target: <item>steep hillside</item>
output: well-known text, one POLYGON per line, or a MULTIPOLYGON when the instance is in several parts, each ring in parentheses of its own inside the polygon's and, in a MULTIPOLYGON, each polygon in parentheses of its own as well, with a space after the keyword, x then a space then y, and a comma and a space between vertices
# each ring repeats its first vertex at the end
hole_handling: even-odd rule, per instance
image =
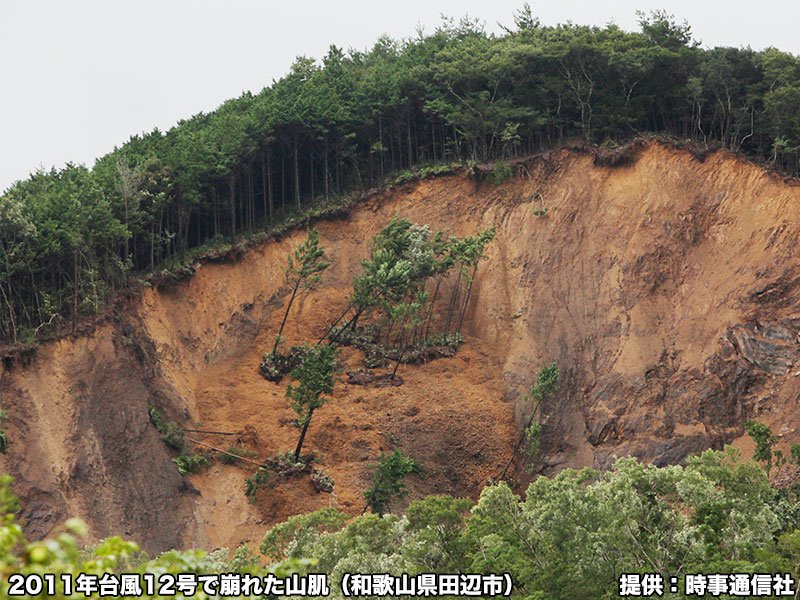
MULTIPOLYGON (((721 151, 701 159, 685 151, 650 142, 630 161, 615 167, 597 166, 593 152, 562 150, 518 163, 515 177, 498 186, 459 174, 383 191, 353 209, 347 217, 317 224, 333 264, 319 288, 294 309, 286 329, 290 343, 318 336, 347 303, 347 295, 371 237, 395 214, 457 235, 494 225, 498 233, 478 274, 465 325, 466 342, 455 358, 402 369, 403 387, 376 389, 337 384, 334 400, 315 415, 309 442, 337 483, 334 495, 317 494, 304 479, 261 493, 253 506, 242 493, 249 468, 221 465, 182 480, 147 417, 148 402, 189 427, 224 431, 257 430, 253 448, 260 458, 288 448, 297 437, 282 385, 270 384, 257 374, 259 358, 273 339, 287 294, 281 275, 287 253, 302 237, 302 231, 251 250, 236 264, 203 264, 192 279, 165 289, 147 289, 129 300, 126 309, 88 335, 44 345, 30 361, 6 360, 0 380, 3 406, 10 414, 8 433, 13 443, 1 466, 16 477, 32 535, 43 533, 68 514, 86 518, 97 538, 115 532, 134 536, 152 550, 174 546, 227 546, 259 540, 268 525, 286 516, 331 503, 353 514, 361 512, 369 468, 382 450, 401 448, 426 464, 427 476, 412 482, 413 495, 441 492, 474 496, 508 459, 525 409, 518 401, 542 365, 556 360, 563 375, 560 393, 545 406, 541 472, 548 473, 566 466, 607 466, 614 456, 631 454, 659 464, 678 462, 689 453, 738 439, 744 419, 757 415, 788 443, 796 440, 800 317, 795 296, 800 274, 794 254, 800 232, 800 189, 721 151)), ((347 351, 346 363, 357 364, 357 352, 347 351)), ((222 444, 211 435, 204 442, 222 444)))

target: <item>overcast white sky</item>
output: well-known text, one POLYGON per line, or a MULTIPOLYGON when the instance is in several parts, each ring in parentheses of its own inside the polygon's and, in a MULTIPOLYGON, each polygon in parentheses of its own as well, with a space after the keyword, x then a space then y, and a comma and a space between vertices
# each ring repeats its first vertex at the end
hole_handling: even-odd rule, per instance
MULTIPOLYGON (((497 22, 510 23, 513 11, 522 5, 522 0, 412 0, 388 2, 347 0, 270 2, 249 0, 0 0, 0 191, 38 167, 62 166, 67 161, 92 164, 93 159, 125 141, 130 135, 155 128, 167 129, 181 118, 210 109, 246 90, 257 91, 285 73, 296 55, 322 56, 331 43, 346 48, 366 48, 384 32, 396 37, 412 36, 418 24, 432 30, 443 15, 478 17, 494 30, 497 22)), ((797 32, 800 4, 797 0, 725 1, 714 0, 604 1, 551 0, 531 3, 535 12, 546 25, 566 21, 601 25, 612 21, 627 29, 636 29, 635 11, 662 8, 691 23, 696 37, 706 46, 725 45, 780 48, 800 55, 800 36, 797 32)))

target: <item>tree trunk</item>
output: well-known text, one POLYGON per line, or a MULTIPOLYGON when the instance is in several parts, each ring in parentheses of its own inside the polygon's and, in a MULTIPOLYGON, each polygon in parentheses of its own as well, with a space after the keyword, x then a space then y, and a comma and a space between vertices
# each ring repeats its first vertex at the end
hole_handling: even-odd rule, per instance
POLYGON ((394 379, 398 370, 400 364, 404 357, 406 348, 401 341, 401 351, 399 356, 392 371, 391 378, 394 379))
POLYGON ((248 228, 252 233, 255 217, 255 209, 253 179, 252 175, 253 165, 253 161, 250 161, 247 172, 248 202, 248 218, 249 224, 248 228))
POLYGON ((451 299, 449 303, 448 312, 448 316, 444 333, 445 337, 449 334, 450 326, 452 321, 452 317, 455 310, 456 305, 458 296, 460 291, 461 277, 460 269, 457 273, 457 281, 452 293, 451 299))
MULTIPOLYGON (((127 195, 124 195, 124 209, 125 227, 128 231, 129 213, 128 204, 128 200, 127 195)), ((125 241, 124 250, 124 254, 123 258, 126 263, 128 259, 129 253, 129 238, 126 234, 125 241)))
POLYGON ((381 180, 383 180, 385 176, 384 167, 384 158, 383 135, 382 120, 380 115, 378 120, 379 134, 379 159, 381 180))
POLYGON ((267 184, 267 167, 263 149, 261 151, 261 174, 262 196, 263 211, 265 227, 269 221, 268 197, 267 184))
POLYGON ((334 329, 345 317, 355 304, 351 303, 343 313, 331 324, 323 335, 317 342, 314 346, 317 346, 323 342, 330 334, 334 329))
POLYGON ((236 214, 235 191, 235 174, 232 172, 229 176, 229 194, 230 206, 231 228, 231 242, 235 242, 236 232, 236 214))
POLYGON ((150 259, 150 266, 151 272, 154 268, 155 256, 155 245, 156 235, 155 228, 156 230, 155 220, 153 220, 151 228, 151 232, 150 259))
POLYGON ((334 148, 335 164, 336 194, 341 193, 341 162, 340 149, 340 145, 337 141, 334 148))
POLYGON ((437 162, 436 146, 435 125, 432 119, 430 124, 431 134, 431 149, 433 162, 437 162))
POLYGON ((408 169, 412 168, 413 164, 412 136, 411 122, 410 115, 410 109, 407 119, 407 139, 408 149, 407 147, 408 155, 408 169))
POLYGON ((470 281, 466 291, 464 303, 460 314, 456 329, 456 334, 460 334, 461 329, 466 312, 467 308, 470 298, 478 266, 477 263, 473 269, 470 281))
POLYGON ((264 151, 262 149, 262 191, 264 207, 265 225, 267 221, 271 223, 273 219, 273 197, 272 182, 271 159, 271 151, 268 149, 265 157, 264 151))
POLYGON ((272 159, 271 147, 269 146, 267 154, 267 179, 268 189, 269 211, 269 216, 270 222, 272 222, 274 213, 274 195, 273 182, 272 159))
POLYGON ((286 185, 285 162, 286 154, 285 149, 281 153, 281 203, 282 215, 285 216, 286 208, 286 185))
POLYGON ((444 277, 444 274, 442 274, 437 277, 434 293, 432 297, 431 303, 428 315, 424 335, 424 339, 427 343, 431 323, 435 305, 438 295, 441 283, 444 277))
POLYGON ((330 340, 330 344, 334 344, 340 335, 349 327, 354 331, 358 321, 358 320, 363 311, 358 309, 352 319, 342 326, 330 340))
POLYGON ((329 169, 328 146, 328 142, 327 131, 324 138, 324 192, 325 202, 327 205, 329 198, 329 169))
POLYGON ((215 184, 213 187, 213 200, 214 222, 214 232, 215 238, 219 233, 219 217, 218 194, 217 187, 215 184))
POLYGON ((300 188, 298 152, 298 144, 295 139, 294 146, 293 154, 294 170, 294 191, 296 208, 299 213, 301 209, 300 200, 300 188))
POLYGON ((310 185, 310 196, 311 202, 313 205, 315 195, 314 178, 314 164, 313 141, 313 136, 309 143, 310 147, 309 153, 310 173, 310 179, 309 177, 310 185))
POLYGON ((17 339, 17 329, 15 320, 14 311, 13 307, 1 283, 0 286, 0 293, 1 291, 8 307, 12 334, 12 343, 16 343, 17 339))
POLYGON ((313 415, 314 409, 309 409, 301 433, 299 440, 294 453, 295 462, 299 462, 302 448, 310 423, 312 415, 313 415))
POLYGON ((274 357, 277 353, 277 351, 282 334, 292 305, 299 289, 300 281, 298 280, 293 289, 292 294, 289 301, 285 312, 283 318, 279 331, 276 337, 272 353, 274 357))
POLYGON ((79 283, 79 254, 77 248, 74 252, 74 261, 73 284, 73 303, 72 326, 72 332, 75 332, 78 313, 79 283))
POLYGON ((512 465, 525 439, 528 430, 532 424, 541 404, 540 400, 533 408, 532 412, 514 448, 510 458, 499 478, 498 481, 503 481, 512 465))

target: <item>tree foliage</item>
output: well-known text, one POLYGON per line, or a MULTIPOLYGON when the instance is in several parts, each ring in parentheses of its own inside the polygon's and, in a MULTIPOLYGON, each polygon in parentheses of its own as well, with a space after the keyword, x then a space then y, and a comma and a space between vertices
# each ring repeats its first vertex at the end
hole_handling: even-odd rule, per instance
MULTIPOLYGON (((447 496, 433 496, 410 503, 405 516, 366 514, 333 531, 321 532, 315 523, 308 531, 298 527, 280 543, 291 551, 277 556, 315 556, 319 561, 316 569, 330 574, 336 582, 344 572, 511 573, 516 598, 572 599, 577 588, 582 598, 616 597, 620 573, 665 573, 678 576, 688 573, 794 572, 800 555, 800 505, 796 491, 774 489, 769 483, 765 471, 753 462, 742 462, 734 450, 721 452, 708 451, 689 458, 684 466, 659 467, 643 465, 632 458, 619 459, 609 472, 568 469, 551 478, 539 477, 521 498, 505 482, 484 488, 477 503, 447 496)), ((667 591, 664 597, 684 597, 667 591)), ((332 595, 341 597, 338 587, 332 595)))
MULTIPOLYGON (((11 477, 0 476, 0 562, 3 566, 4 576, 0 591, 3 597, 8 597, 9 584, 8 576, 12 574, 31 575, 54 574, 55 597, 66 597, 60 574, 70 574, 73 583, 80 573, 102 576, 109 573, 143 574, 148 573, 158 576, 167 573, 174 575, 185 573, 197 574, 244 573, 259 577, 272 573, 278 577, 286 577, 313 564, 311 560, 304 558, 291 558, 284 561, 274 561, 270 567, 262 567, 245 546, 239 547, 231 559, 225 547, 210 553, 200 550, 168 551, 151 559, 140 551, 137 543, 113 536, 92 547, 86 547, 83 542, 88 532, 85 524, 77 518, 69 519, 47 539, 32 542, 26 539, 21 526, 15 515, 19 508, 19 502, 10 490, 11 477)), ((201 600, 218 596, 207 594, 199 585, 193 597, 201 600)), ((154 598, 162 596, 148 594, 143 582, 141 598, 154 598)), ((97 591, 91 597, 102 597, 97 591)), ((81 598, 90 596, 81 592, 81 598)), ((43 592, 37 596, 48 596, 43 592)))
POLYGON ((321 60, 300 56, 287 75, 260 91, 227 101, 211 113, 199 113, 165 132, 157 130, 137 135, 98 160, 92 169, 74 165, 36 173, 10 187, 0 199, 0 340, 28 340, 42 323, 68 322, 98 311, 130 275, 178 261, 192 249, 273 226, 297 213, 426 164, 506 158, 548 147, 578 137, 590 142, 621 140, 641 132, 659 132, 742 151, 792 173, 800 172, 800 58, 776 49, 722 48, 702 49, 693 39, 692 29, 663 12, 639 15, 639 31, 627 32, 614 25, 591 27, 574 24, 543 26, 528 5, 521 8, 501 34, 488 33, 477 21, 446 19, 432 32, 397 41, 383 36, 368 51, 331 49, 321 60))
POLYGON ((523 400, 529 415, 517 443, 512 452, 508 462, 499 477, 501 481, 505 479, 524 443, 527 442, 527 458, 531 463, 537 458, 540 446, 542 430, 542 424, 537 419, 540 415, 543 401, 557 392, 559 383, 560 371, 556 362, 541 368, 535 381, 530 388, 523 400))
POLYGON ((453 345, 459 342, 461 329, 468 307, 473 283, 480 261, 485 258, 485 249, 494 237, 494 229, 485 229, 471 236, 446 238, 442 232, 432 234, 428 225, 418 225, 396 216, 371 240, 369 257, 362 262, 362 271, 354 280, 351 304, 337 323, 352 311, 352 317, 337 329, 336 324, 329 330, 331 342, 360 336, 356 333, 358 323, 367 322, 360 344, 379 364, 389 358, 396 360, 395 372, 401 361, 411 359, 409 349, 416 348, 419 355, 428 346, 440 344, 453 345), (348 328, 353 333, 346 335, 348 328))
POLYGON ((336 374, 339 370, 337 362, 337 347, 332 344, 321 344, 307 349, 300 365, 292 371, 292 377, 298 381, 296 385, 288 384, 286 391, 286 397, 290 400, 291 406, 298 416, 298 421, 302 428, 300 437, 294 453, 295 462, 300 459, 303 443, 314 411, 325 404, 333 390, 336 374))
POLYGON ((313 289, 319 283, 322 273, 328 268, 329 264, 325 259, 325 251, 319 244, 319 236, 316 229, 310 229, 307 234, 307 239, 289 255, 287 267, 285 271, 286 282, 290 286, 291 294, 273 347, 272 354, 276 354, 288 316, 294 301, 300 292, 313 289))
POLYGON ((391 500, 403 496, 406 488, 404 480, 407 475, 422 472, 422 465, 398 449, 387 455, 381 454, 379 463, 374 466, 371 485, 364 494, 368 506, 375 513, 381 515, 388 509, 391 500))

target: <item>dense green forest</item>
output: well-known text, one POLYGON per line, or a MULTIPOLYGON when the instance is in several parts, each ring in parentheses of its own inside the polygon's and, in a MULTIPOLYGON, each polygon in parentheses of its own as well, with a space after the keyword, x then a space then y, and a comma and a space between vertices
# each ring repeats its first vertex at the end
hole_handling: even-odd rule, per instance
POLYGON ((661 12, 640 16, 640 32, 625 32, 613 24, 602 28, 576 25, 542 26, 525 5, 501 34, 489 33, 475 20, 446 20, 433 31, 402 40, 380 38, 369 51, 344 51, 333 46, 321 60, 299 57, 287 75, 256 94, 247 93, 206 114, 198 114, 165 132, 155 131, 135 136, 97 161, 93 168, 75 165, 35 173, 10 187, 0 199, 0 341, 35 340, 37 327, 61 318, 63 324, 99 310, 113 293, 128 283, 130 274, 147 272, 184 258, 190 250, 214 243, 229 243, 254 231, 273 228, 288 218, 427 165, 505 159, 578 139, 587 143, 614 143, 643 132, 656 132, 740 151, 796 174, 800 159, 800 58, 775 49, 723 48, 701 49, 688 26, 661 12))
MULTIPOLYGON (((686 465, 660 468, 642 465, 632 458, 621 459, 607 472, 567 469, 552 478, 536 478, 522 498, 504 483, 486 487, 477 502, 448 496, 432 496, 412 502, 403 515, 366 513, 353 519, 330 507, 290 518, 268 530, 260 545, 261 558, 243 545, 232 554, 223 548, 210 554, 199 551, 172 551, 152 559, 138 552, 136 544, 111 537, 92 550, 80 550, 80 537, 86 527, 73 519, 52 539, 27 543, 13 515, 18 505, 8 489, 9 477, 0 478, 0 508, 5 517, 0 526, 0 559, 7 573, 246 573, 263 576, 272 571, 281 576, 296 571, 328 574, 332 598, 343 598, 339 584, 344 573, 447 573, 510 574, 514 584, 512 597, 531 600, 617 597, 621 573, 657 573, 663 576, 704 573, 797 573, 800 563, 800 506, 797 489, 777 489, 769 484, 765 468, 740 459, 735 452, 706 452, 688 459, 686 465)), ((679 580, 680 593, 643 594, 647 597, 685 598, 682 576, 679 580)), ((722 597, 755 597, 749 593, 725 595, 731 584, 726 578, 722 597)), ((197 598, 210 597, 198 588, 197 598)), ((0 588, 1 597, 8 587, 5 581, 0 588)))

